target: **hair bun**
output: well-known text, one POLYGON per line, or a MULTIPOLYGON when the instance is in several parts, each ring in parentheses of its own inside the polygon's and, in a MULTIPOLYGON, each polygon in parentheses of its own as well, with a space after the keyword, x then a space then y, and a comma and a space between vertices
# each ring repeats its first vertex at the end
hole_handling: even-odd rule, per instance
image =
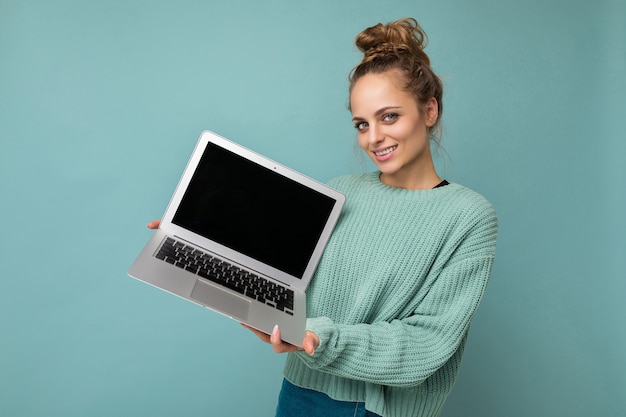
POLYGON ((426 36, 415 19, 411 18, 405 18, 385 25, 379 23, 362 31, 357 37, 355 43, 358 49, 364 53, 364 61, 389 54, 396 55, 399 53, 406 52, 412 53, 421 57, 428 66, 430 62, 423 50, 426 46, 427 40, 426 36))
MULTIPOLYGON (((383 74, 389 71, 399 71, 399 74, 394 74, 398 81, 403 82, 402 89, 416 99, 421 111, 423 111, 428 102, 433 98, 437 101, 438 113, 435 123, 431 128, 431 132, 437 129, 443 110, 443 84, 440 78, 435 74, 430 65, 430 60, 424 50, 427 43, 427 36, 414 18, 406 18, 386 24, 380 23, 366 29, 357 35, 355 43, 359 50, 365 54, 360 63, 352 69, 349 76, 351 93, 358 80, 368 74, 383 74)), ((437 134, 431 133, 436 140, 437 134)))

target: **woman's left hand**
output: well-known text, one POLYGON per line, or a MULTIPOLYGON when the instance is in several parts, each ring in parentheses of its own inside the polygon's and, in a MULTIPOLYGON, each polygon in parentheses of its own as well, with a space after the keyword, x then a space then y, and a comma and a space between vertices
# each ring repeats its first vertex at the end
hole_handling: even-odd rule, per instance
POLYGON ((302 348, 286 342, 282 341, 280 335, 280 329, 276 325, 271 335, 250 327, 242 323, 242 326, 250 330, 255 334, 264 342, 272 345, 273 349, 276 353, 284 353, 304 350, 308 355, 313 355, 316 348, 319 346, 320 342, 319 338, 314 332, 307 331, 302 343, 302 348))

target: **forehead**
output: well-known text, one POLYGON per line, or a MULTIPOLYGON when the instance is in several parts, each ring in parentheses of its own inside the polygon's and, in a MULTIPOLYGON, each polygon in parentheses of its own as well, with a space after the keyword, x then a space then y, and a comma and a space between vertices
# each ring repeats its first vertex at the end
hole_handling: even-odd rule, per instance
POLYGON ((409 107, 412 109, 418 107, 412 95, 407 92, 403 87, 403 78, 401 74, 396 71, 386 71, 388 72, 378 74, 370 73, 365 75, 355 82, 350 93, 350 105, 353 115, 361 115, 365 116, 369 113, 375 112, 379 109, 385 107, 409 107))

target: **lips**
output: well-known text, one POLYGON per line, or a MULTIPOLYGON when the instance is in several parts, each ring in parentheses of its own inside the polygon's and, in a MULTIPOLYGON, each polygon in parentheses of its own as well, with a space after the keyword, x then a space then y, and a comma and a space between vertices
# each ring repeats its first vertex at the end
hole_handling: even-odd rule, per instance
POLYGON ((395 150, 396 148, 397 150, 397 145, 395 145, 390 147, 377 151, 372 152, 378 157, 382 157, 389 154, 395 150))

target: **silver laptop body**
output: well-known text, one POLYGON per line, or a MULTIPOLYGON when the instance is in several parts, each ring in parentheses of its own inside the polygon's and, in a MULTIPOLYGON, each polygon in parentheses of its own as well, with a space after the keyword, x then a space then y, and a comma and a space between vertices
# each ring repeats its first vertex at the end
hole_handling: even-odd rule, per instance
POLYGON ((130 276, 270 334, 274 326, 278 324, 284 341, 300 346, 305 334, 306 308, 305 291, 340 214, 345 198, 341 193, 209 131, 205 131, 201 135, 160 224, 128 271, 130 276))

